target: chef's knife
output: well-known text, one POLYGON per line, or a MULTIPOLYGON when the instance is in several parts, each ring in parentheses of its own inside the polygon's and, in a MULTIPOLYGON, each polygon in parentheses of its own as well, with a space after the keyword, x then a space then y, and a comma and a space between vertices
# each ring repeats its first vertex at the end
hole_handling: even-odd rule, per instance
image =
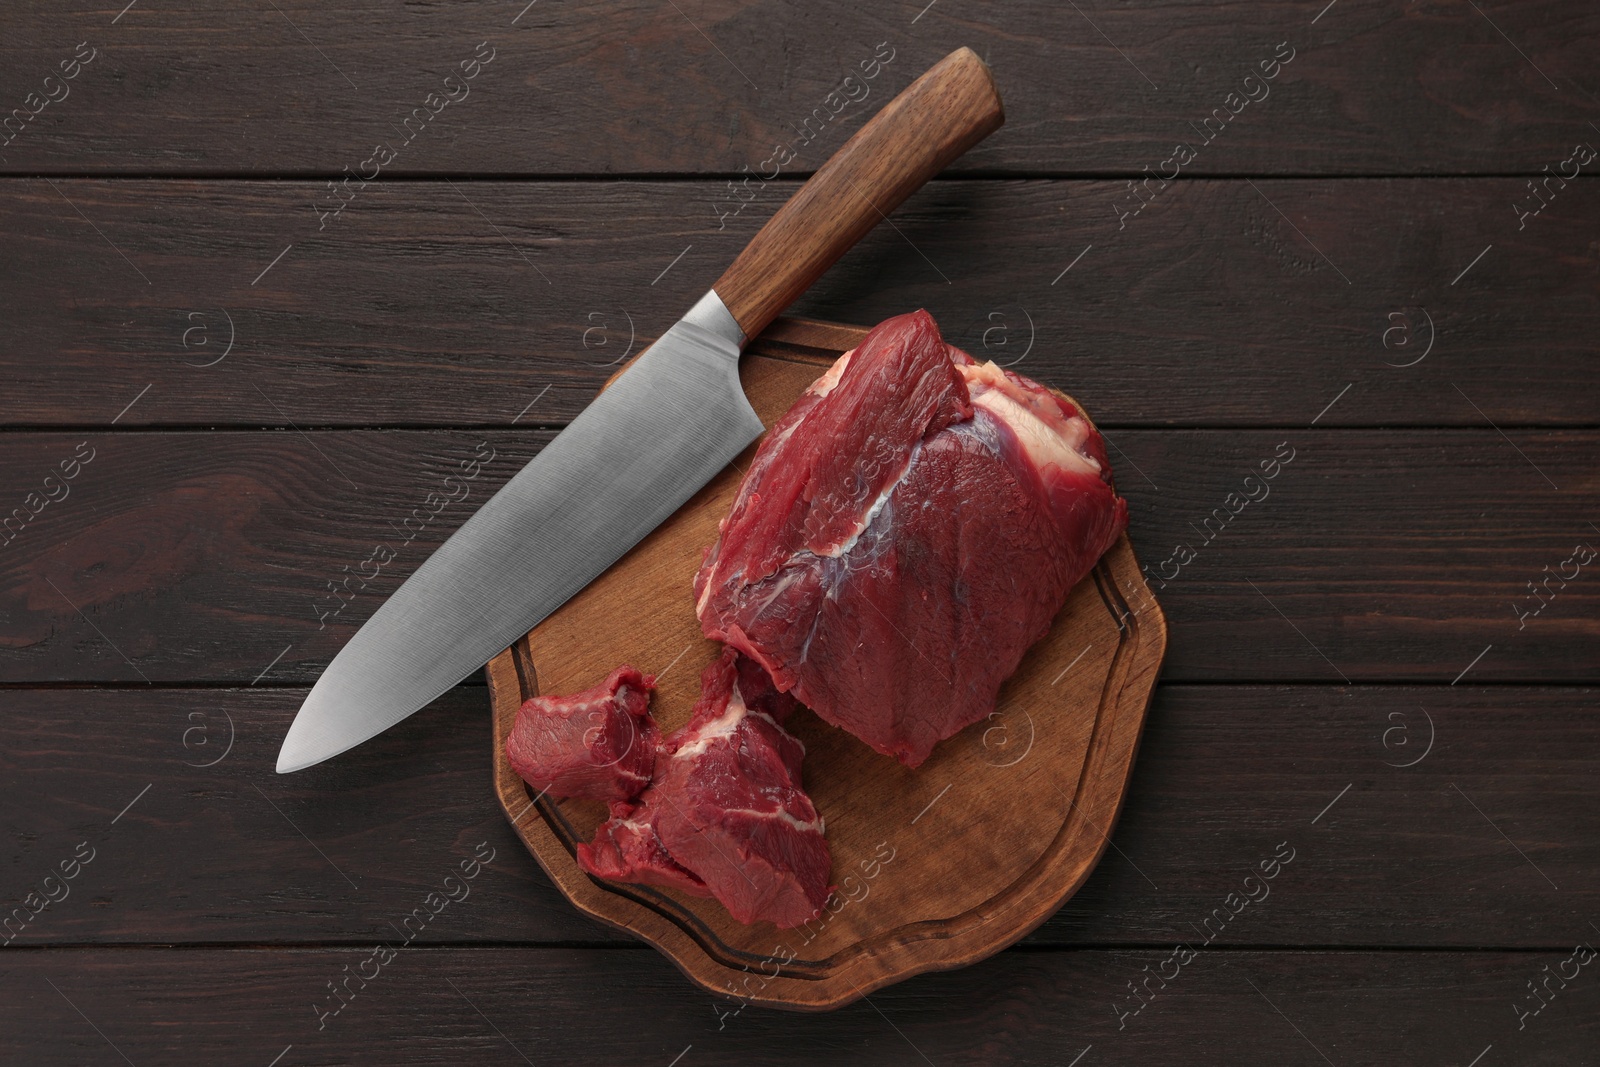
POLYGON ((1004 122, 1002 105, 986 64, 964 47, 943 58, 874 116, 776 212, 707 294, 632 363, 562 432, 458 529, 378 610, 331 662, 307 697, 282 744, 276 768, 281 774, 310 767, 367 740, 424 707, 553 612, 673 513, 764 430, 739 386, 739 351, 871 228, 941 169, 1004 122))

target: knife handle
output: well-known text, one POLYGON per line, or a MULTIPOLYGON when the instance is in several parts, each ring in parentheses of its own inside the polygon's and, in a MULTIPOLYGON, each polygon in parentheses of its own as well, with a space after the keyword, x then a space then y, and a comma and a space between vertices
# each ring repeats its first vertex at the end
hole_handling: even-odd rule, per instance
POLYGON ((1004 123, 1003 106, 988 66, 969 48, 960 47, 927 71, 869 120, 774 214, 713 286, 748 338, 758 334, 876 224, 949 163, 1004 123))

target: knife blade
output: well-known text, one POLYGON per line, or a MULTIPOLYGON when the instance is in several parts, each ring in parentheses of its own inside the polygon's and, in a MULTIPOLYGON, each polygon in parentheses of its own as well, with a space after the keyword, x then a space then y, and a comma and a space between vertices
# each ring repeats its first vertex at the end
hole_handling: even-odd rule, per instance
POLYGON ((301 707, 278 753, 277 772, 303 770, 366 741, 425 706, 552 613, 674 512, 764 430, 739 385, 738 360, 742 347, 913 190, 1004 122, 1003 109, 988 68, 970 49, 959 49, 937 63, 872 118, 780 208, 699 302, 609 384, 599 396, 435 551, 380 607, 325 669, 301 707))

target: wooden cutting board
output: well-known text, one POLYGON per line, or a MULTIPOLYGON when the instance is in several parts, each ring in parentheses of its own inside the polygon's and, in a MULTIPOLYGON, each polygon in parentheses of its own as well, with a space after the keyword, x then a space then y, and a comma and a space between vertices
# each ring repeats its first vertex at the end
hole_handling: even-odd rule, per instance
MULTIPOLYGON (((578 909, 655 945, 697 985, 730 998, 729 1013, 751 1003, 801 1010, 830 1010, 911 975, 970 964, 1013 943, 1044 921, 1081 885, 1098 860, 1118 813, 1166 641, 1165 624, 1124 535, 1076 588, 1052 626, 1002 689, 995 714, 942 743, 919 769, 910 770, 801 708, 787 725, 805 744, 804 784, 826 822, 836 889, 819 919, 793 930, 736 923, 717 902, 664 889, 599 881, 577 868, 575 846, 589 840, 607 813, 600 802, 538 799, 508 765, 504 745, 520 703, 539 692, 566 693, 590 687, 623 662, 659 676, 652 709, 665 735, 687 721, 702 669, 721 649, 702 637, 693 609, 692 579, 756 447, 752 447, 600 578, 487 666, 492 699, 495 781, 501 805, 534 857, 578 909)), ((746 395, 769 427, 832 362, 866 335, 865 328, 781 318, 748 346, 740 368, 746 395)))

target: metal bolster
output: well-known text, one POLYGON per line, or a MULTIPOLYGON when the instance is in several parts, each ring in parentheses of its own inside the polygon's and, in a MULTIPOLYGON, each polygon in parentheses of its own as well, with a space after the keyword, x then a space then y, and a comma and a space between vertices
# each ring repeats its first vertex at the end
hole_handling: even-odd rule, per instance
POLYGON ((737 350, 741 350, 747 338, 738 323, 715 290, 707 291, 683 317, 682 321, 695 325, 732 345, 737 350))

